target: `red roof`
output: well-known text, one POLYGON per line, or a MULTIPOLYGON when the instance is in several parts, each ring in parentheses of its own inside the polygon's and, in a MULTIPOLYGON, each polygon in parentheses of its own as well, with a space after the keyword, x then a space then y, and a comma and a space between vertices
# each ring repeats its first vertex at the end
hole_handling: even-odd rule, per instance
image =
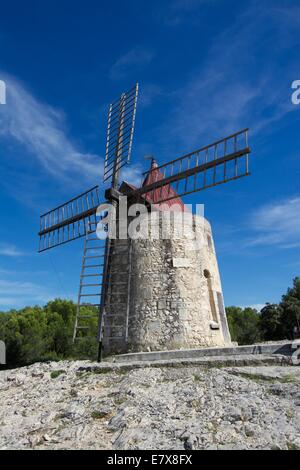
MULTIPOLYGON (((152 190, 148 193, 145 193, 143 196, 149 203, 157 205, 158 210, 170 210, 173 205, 173 210, 182 211, 186 211, 187 209, 184 204, 181 198, 177 194, 169 184, 162 187, 152 190), (173 196, 173 199, 166 201, 162 203, 158 203, 163 199, 168 199, 173 196)), ((147 186, 163 179, 163 175, 159 169, 156 160, 152 159, 151 167, 150 171, 144 181, 142 187, 147 186)))

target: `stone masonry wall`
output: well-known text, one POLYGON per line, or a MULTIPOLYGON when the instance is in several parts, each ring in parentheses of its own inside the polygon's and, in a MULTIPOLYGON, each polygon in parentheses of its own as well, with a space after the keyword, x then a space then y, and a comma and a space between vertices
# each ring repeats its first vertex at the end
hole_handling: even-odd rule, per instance
MULTIPOLYGON (((106 340, 106 352, 122 352, 222 346, 229 345, 230 340, 223 301, 222 290, 210 224, 203 218, 194 216, 193 225, 185 225, 184 234, 174 236, 174 224, 169 225, 169 231, 162 212, 159 212, 154 226, 155 230, 164 228, 169 238, 163 239, 139 239, 131 241, 132 246, 130 286, 130 301, 128 331, 128 342, 121 340, 106 340), (190 237, 197 233, 197 242, 190 237)), ((124 256, 112 256, 112 283, 126 279, 126 264, 128 257, 129 241, 115 241, 115 254, 124 251, 124 256)), ((106 323, 106 330, 122 330, 121 324, 126 325, 126 308, 111 304, 110 309, 119 315, 106 323)), ((121 285, 114 298, 121 302, 126 296, 126 292, 121 285)), ((146 215, 149 221, 151 215, 146 215)))

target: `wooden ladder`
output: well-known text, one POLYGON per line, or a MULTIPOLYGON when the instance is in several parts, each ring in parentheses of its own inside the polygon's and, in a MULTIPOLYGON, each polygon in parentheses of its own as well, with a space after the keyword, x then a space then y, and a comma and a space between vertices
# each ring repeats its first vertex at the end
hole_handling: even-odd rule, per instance
POLYGON ((111 256, 123 256, 123 253, 114 253, 115 241, 109 238, 103 240, 98 238, 96 234, 96 223, 89 222, 89 226, 87 232, 84 244, 84 249, 80 279, 76 316, 73 335, 73 342, 89 336, 89 331, 91 326, 86 324, 85 319, 98 318, 98 335, 97 339, 99 344, 98 355, 98 361, 101 361, 102 355, 102 351, 103 339, 118 341, 124 339, 128 342, 129 309, 130 305, 131 269, 132 245, 132 241, 129 239, 129 246, 127 252, 127 268, 126 272, 118 272, 118 274, 125 277, 125 281, 119 282, 113 281, 110 268, 111 266, 111 256), (118 307, 118 303, 111 300, 111 291, 116 286, 122 287, 126 292, 126 301, 121 303, 122 314, 110 313, 118 307), (110 334, 111 328, 109 325, 111 319, 118 316, 123 317, 123 323, 121 326, 121 334, 115 335, 110 334), (86 314, 81 312, 84 307, 96 307, 98 311, 94 314, 86 314))
POLYGON ((105 286, 106 281, 104 275, 104 269, 106 257, 106 240, 103 240, 97 237, 96 232, 96 223, 89 222, 84 243, 84 248, 80 278, 76 316, 73 334, 73 342, 81 339, 87 337, 91 326, 86 324, 84 320, 94 318, 99 318, 101 314, 101 301, 103 289, 105 286), (86 314, 81 312, 87 307, 97 307, 97 313, 93 314, 86 314), (82 334, 84 332, 87 334, 82 334))

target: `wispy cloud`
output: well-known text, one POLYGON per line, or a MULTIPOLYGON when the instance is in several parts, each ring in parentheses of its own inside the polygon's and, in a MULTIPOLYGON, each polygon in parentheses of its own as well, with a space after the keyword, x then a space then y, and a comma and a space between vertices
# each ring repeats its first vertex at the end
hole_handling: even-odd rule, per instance
POLYGON ((8 269, 2 268, 0 265, 0 276, 5 276, 6 280, 9 276, 14 278, 18 276, 22 276, 28 278, 28 276, 36 276, 36 278, 40 278, 42 276, 46 277, 49 273, 49 271, 47 270, 21 270, 23 271, 12 269, 8 269))
POLYGON ((153 102, 155 99, 166 97, 166 94, 161 87, 155 84, 151 83, 145 84, 143 83, 141 88, 141 92, 139 97, 138 104, 139 108, 142 107, 146 107, 150 106, 153 102))
MULTIPOLYGON (((218 252, 224 255, 241 254, 249 256, 260 256, 267 253, 267 247, 279 249, 291 249, 300 248, 300 196, 297 196, 268 203, 261 206, 254 210, 247 218, 243 220, 236 226, 231 226, 223 225, 216 228, 216 233, 220 232, 221 236, 218 245, 218 252), (258 248, 263 248, 263 250, 258 250, 258 248)), ((295 267, 299 266, 299 260, 295 259, 289 266, 295 267)))
POLYGON ((21 307, 27 304, 40 303, 45 303, 50 300, 54 297, 50 290, 43 286, 35 283, 29 282, 16 281, 6 280, 0 279, 0 306, 10 308, 17 307, 21 307))
POLYGON ((216 7, 218 2, 220 3, 224 0, 171 0, 171 2, 165 2, 163 9, 163 5, 159 5, 159 10, 157 13, 157 18, 168 26, 175 27, 180 26, 183 24, 189 23, 189 26, 198 25, 201 18, 202 10, 204 6, 212 7, 216 7))
POLYGON ((64 116, 62 112, 40 101, 27 90, 24 85, 11 76, 5 76, 7 87, 7 105, 0 108, 0 138, 12 140, 21 145, 36 159, 42 168, 57 179, 67 179, 71 180, 80 177, 84 174, 87 180, 93 180, 101 167, 101 160, 99 156, 91 154, 81 151, 67 134, 64 116))
POLYGON ((0 244, 0 256, 12 257, 14 258, 26 256, 28 253, 25 252, 20 250, 15 246, 11 244, 1 243, 0 244))
POLYGON ((142 167, 139 163, 135 165, 131 165, 123 167, 121 171, 121 180, 127 181, 128 182, 138 187, 140 186, 142 177, 142 167))
MULTIPOLYGON (((70 197, 74 196, 88 185, 93 185, 102 178, 104 162, 102 157, 82 151, 68 134, 64 113, 39 100, 19 81, 15 78, 1 73, 6 78, 7 88, 7 105, 0 107, 0 141, 11 149, 18 149, 14 155, 19 155, 19 162, 16 156, 13 166, 9 158, 3 158, 1 164, 7 177, 0 182, 6 187, 8 192, 12 192, 13 197, 32 207, 36 207, 37 203, 42 207, 48 207, 47 201, 53 192, 66 193, 72 190, 70 197), (53 184, 54 191, 44 192, 45 182, 53 184), (18 184, 11 191, 11 180, 18 180, 18 184), (29 170, 34 165, 34 172, 29 170), (26 160, 23 158, 25 149, 26 160)), ((135 184, 141 167, 133 165, 124 171, 124 175, 135 184)), ((2 254, 8 256, 19 256, 18 250, 8 247, 2 247, 2 254)), ((60 198, 57 202, 61 202, 60 198)))
POLYGON ((273 203, 264 206, 255 211, 250 220, 250 226, 254 232, 254 236, 245 244, 248 246, 271 245, 277 245, 282 248, 295 248, 300 247, 300 197, 296 197, 273 203))
POLYGON ((294 68, 296 74, 297 64, 292 62, 289 67, 281 67, 282 55, 298 43, 298 31, 300 23, 299 7, 292 7, 278 10, 275 6, 266 7, 260 2, 253 1, 236 19, 229 28, 225 29, 216 37, 209 50, 199 52, 204 60, 201 64, 201 68, 195 66, 192 78, 187 80, 185 84, 174 92, 174 101, 178 104, 171 112, 163 129, 167 140, 191 149, 195 146, 204 144, 212 139, 224 136, 241 128, 250 126, 253 132, 259 132, 279 120, 288 113, 294 111, 296 107, 290 103, 290 77, 294 68), (268 56, 268 61, 259 59, 268 56), (293 22, 287 20, 294 15, 293 22))
POLYGON ((115 63, 111 67, 109 75, 111 79, 115 80, 122 79, 134 72, 143 68, 149 64, 154 59, 155 55, 153 51, 145 48, 135 47, 117 59, 115 63))

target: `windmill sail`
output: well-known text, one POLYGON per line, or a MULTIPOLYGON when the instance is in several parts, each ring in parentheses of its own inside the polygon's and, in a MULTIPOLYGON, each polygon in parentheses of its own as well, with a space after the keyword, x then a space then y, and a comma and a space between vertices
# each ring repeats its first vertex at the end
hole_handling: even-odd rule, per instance
MULTIPOLYGON (((179 197, 249 175, 248 157, 251 151, 248 145, 248 128, 236 133, 182 157, 178 158, 160 166, 154 165, 145 175, 145 182, 141 188, 132 190, 128 195, 135 198, 142 198, 158 204, 173 200, 179 197)), ((87 223, 95 222, 97 208, 100 204, 99 195, 99 187, 96 186, 41 216, 40 229, 40 242, 39 251, 41 252, 81 237, 86 235, 86 229, 87 223)), ((122 165, 116 158, 116 165, 115 170, 118 172, 122 165)))
POLYGON ((99 194, 99 186, 95 186, 87 191, 73 198, 67 202, 44 214, 40 218, 40 227, 39 238, 40 236, 39 252, 47 250, 56 246, 61 245, 86 235, 87 223, 96 222, 96 211, 100 203, 99 194))
POLYGON ((144 174, 149 183, 132 192, 132 196, 141 196, 145 197, 149 200, 155 201, 156 204, 164 202, 214 186, 245 176, 250 175, 249 171, 248 158, 251 151, 248 145, 248 129, 244 129, 223 139, 160 166, 156 166, 144 174))
POLYGON ((104 170, 104 182, 112 178, 112 183, 113 187, 117 187, 117 180, 120 169, 130 161, 135 121, 138 92, 138 84, 129 91, 128 93, 123 93, 119 99, 110 105, 109 112, 107 137, 106 154, 104 170))
MULTIPOLYGON (((118 200, 120 193, 129 197, 129 202, 141 201, 147 205, 154 204, 161 210, 171 210, 176 203, 184 211, 184 203, 180 198, 185 195, 249 175, 248 159, 250 151, 248 144, 248 129, 244 129, 227 137, 167 163, 159 166, 153 160, 150 170, 144 174, 144 182, 139 189, 124 182, 119 189, 119 177, 121 168, 130 161, 135 123, 138 89, 138 84, 110 105, 109 111, 106 150, 103 179, 110 182, 110 189, 106 191, 105 196, 115 209, 118 209, 118 200)), ((121 328, 126 342, 128 337, 130 297, 131 254, 133 249, 132 241, 124 240, 126 249, 118 252, 115 241, 109 236, 106 240, 98 239, 94 233, 97 228, 97 210, 100 205, 99 186, 94 187, 46 213, 41 216, 39 236, 40 240, 39 253, 82 237, 86 236, 78 301, 78 305, 73 339, 82 338, 90 325, 90 314, 86 314, 85 309, 87 305, 97 307, 92 312, 92 317, 99 315, 98 337, 100 358, 102 341, 120 340, 119 328, 121 328), (124 291, 126 301, 120 302, 120 294, 124 291), (117 271, 118 279, 112 279, 115 267, 117 271), (128 256, 124 263, 124 253, 127 249, 128 256), (115 316, 115 322, 106 321, 115 316), (121 270, 122 264, 126 265, 125 270, 121 270), (116 260, 115 265, 111 262, 112 258, 116 260)), ((122 247, 118 240, 118 248, 122 247)))

